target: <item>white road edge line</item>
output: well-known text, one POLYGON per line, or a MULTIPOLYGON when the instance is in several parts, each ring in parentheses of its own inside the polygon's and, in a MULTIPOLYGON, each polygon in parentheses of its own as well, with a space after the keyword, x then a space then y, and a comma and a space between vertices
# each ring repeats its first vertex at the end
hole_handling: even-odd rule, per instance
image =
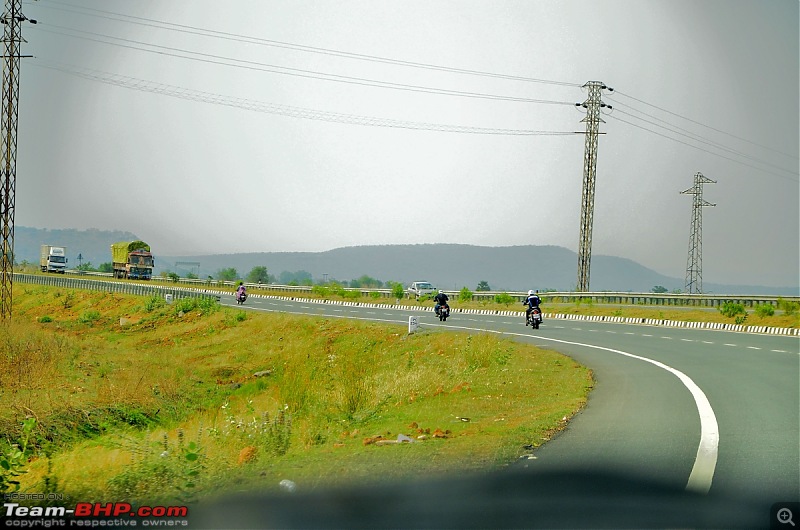
MULTIPOLYGON (((719 437, 719 429, 715 414, 705 394, 700 388, 689 376, 678 370, 658 361, 619 350, 600 346, 545 337, 512 332, 504 332, 482 329, 476 330, 503 335, 510 335, 526 337, 602 350, 622 355, 652 364, 673 374, 680 380, 693 396, 699 414, 701 426, 700 440, 695 461, 685 489, 696 493, 707 494, 710 489, 718 457, 719 437)), ((476 329, 458 326, 446 326, 449 328, 476 329)))
MULTIPOLYGON (((619 350, 594 345, 514 332, 506 332, 473 327, 435 324, 425 324, 431 327, 444 327, 450 329, 460 329, 504 335, 516 336, 543 340, 607 351, 650 363, 675 375, 687 388, 694 398, 700 418, 701 426, 700 440, 695 461, 685 489, 696 493, 707 494, 710 489, 718 457, 719 431, 717 420, 709 401, 702 390, 684 373, 658 361, 619 350)), ((373 318, 341 317, 337 315, 311 315, 317 316, 398 323, 403 323, 403 321, 373 318)), ((283 312, 278 310, 252 308, 266 312, 283 312)))

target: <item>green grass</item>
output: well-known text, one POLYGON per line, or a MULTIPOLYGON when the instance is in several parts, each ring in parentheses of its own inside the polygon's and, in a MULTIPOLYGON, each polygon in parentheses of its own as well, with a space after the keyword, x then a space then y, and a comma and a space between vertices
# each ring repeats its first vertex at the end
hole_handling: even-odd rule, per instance
POLYGON ((584 403, 593 383, 591 372, 563 355, 492 336, 425 331, 409 336, 403 326, 278 314, 262 314, 185 301, 163 306, 152 298, 16 284, 13 321, 0 328, 4 354, 0 358, 0 450, 5 451, 23 436, 22 421, 31 416, 37 420, 28 472, 20 478, 23 491, 36 492, 57 482, 59 492, 81 500, 153 502, 178 499, 193 500, 232 490, 275 487, 286 477, 306 488, 343 482, 440 475, 456 470, 490 470, 505 466, 525 452, 523 446, 544 444, 584 403), (400 433, 416 442, 392 445, 400 433))

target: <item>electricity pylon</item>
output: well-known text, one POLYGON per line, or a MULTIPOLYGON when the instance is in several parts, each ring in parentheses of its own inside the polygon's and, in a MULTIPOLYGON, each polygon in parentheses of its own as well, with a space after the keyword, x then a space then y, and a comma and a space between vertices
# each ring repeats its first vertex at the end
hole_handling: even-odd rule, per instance
POLYGON ((21 11, 21 0, 6 0, 4 12, 0 21, 4 25, 3 38, 2 105, 0 109, 0 136, 2 134, 0 160, 0 235, 2 239, 0 246, 0 319, 11 319, 12 303, 14 229, 18 111, 20 60, 20 46, 23 41, 20 29, 20 23, 28 19, 32 24, 37 22, 24 16, 21 11))
POLYGON ((717 206, 702 198, 704 183, 717 183, 698 172, 694 176, 694 186, 679 193, 693 195, 692 222, 691 220, 690 236, 685 285, 685 291, 690 294, 702 294, 702 208, 708 206, 717 206))
POLYGON ((588 97, 582 104, 576 102, 575 106, 586 108, 586 117, 581 121, 586 123, 584 164, 579 243, 578 252, 578 274, 576 291, 587 292, 589 288, 594 203, 595 191, 597 151, 599 128, 599 124, 604 122, 600 116, 602 107, 613 108, 601 101, 601 90, 606 89, 613 92, 613 88, 607 87, 603 82, 589 81, 583 87, 588 89, 588 97))

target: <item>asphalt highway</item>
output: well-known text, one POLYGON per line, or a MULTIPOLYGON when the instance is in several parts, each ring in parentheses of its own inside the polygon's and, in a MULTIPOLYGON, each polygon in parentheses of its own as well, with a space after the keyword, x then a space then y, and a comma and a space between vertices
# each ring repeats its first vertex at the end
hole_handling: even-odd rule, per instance
MULTIPOLYGON (((523 317, 455 313, 443 324, 428 310, 411 311, 330 303, 323 304, 251 296, 243 307, 249 310, 299 313, 328 318, 352 318, 407 325, 410 316, 417 317, 422 334, 437 329, 494 333, 561 352, 594 370, 596 385, 586 406, 557 437, 513 464, 505 477, 523 496, 500 493, 491 480, 468 478, 458 486, 474 483, 473 494, 480 489, 485 501, 454 502, 450 509, 468 517, 436 518, 436 506, 447 512, 445 498, 423 494, 431 485, 417 485, 412 491, 396 489, 394 493, 414 502, 419 514, 434 513, 416 527, 473 527, 621 527, 792 528, 774 516, 784 503, 800 501, 800 338, 796 337, 584 321, 546 319, 538 331, 525 326, 523 317), (491 519, 480 517, 499 503, 506 507, 491 519), (564 488, 543 487, 539 478, 562 484, 564 488), (546 507, 534 500, 548 498, 546 507)), ((383 523, 390 510, 366 517, 362 509, 333 511, 345 518, 326 520, 350 527, 366 527, 383 523)), ((281 502, 284 517, 278 525, 316 526, 317 519, 292 518, 291 503, 281 502)), ((800 523, 800 515, 794 507, 794 523, 800 523)), ((235 304, 231 296, 222 303, 235 304)))

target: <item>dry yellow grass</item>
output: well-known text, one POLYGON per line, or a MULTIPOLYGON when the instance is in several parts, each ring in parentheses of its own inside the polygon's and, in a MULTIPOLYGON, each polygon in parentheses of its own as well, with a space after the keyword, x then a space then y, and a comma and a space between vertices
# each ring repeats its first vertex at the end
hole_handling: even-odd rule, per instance
MULTIPOLYGON (((14 440, 21 419, 31 414, 37 418, 40 449, 46 447, 61 492, 88 500, 156 500, 185 495, 210 495, 224 489, 276 483, 287 476, 310 485, 347 480, 447 472, 449 468, 489 469, 505 465, 523 452, 523 445, 542 443, 583 405, 592 383, 591 372, 561 355, 495 337, 426 332, 408 336, 404 327, 280 314, 252 314, 234 308, 205 312, 196 307, 180 312, 144 298, 37 287, 16 286, 14 324, 4 330, 5 340, 25 343, 23 354, 42 352, 30 375, 19 376, 2 396, 10 406, 0 413, 0 428, 7 439, 14 440), (193 489, 185 487, 192 468, 186 457, 190 441, 199 444, 202 466, 193 489), (396 439, 399 433, 424 441, 408 445, 363 444, 366 438, 396 439)), ((24 483, 30 492, 42 487, 47 458, 34 461, 24 483)))

